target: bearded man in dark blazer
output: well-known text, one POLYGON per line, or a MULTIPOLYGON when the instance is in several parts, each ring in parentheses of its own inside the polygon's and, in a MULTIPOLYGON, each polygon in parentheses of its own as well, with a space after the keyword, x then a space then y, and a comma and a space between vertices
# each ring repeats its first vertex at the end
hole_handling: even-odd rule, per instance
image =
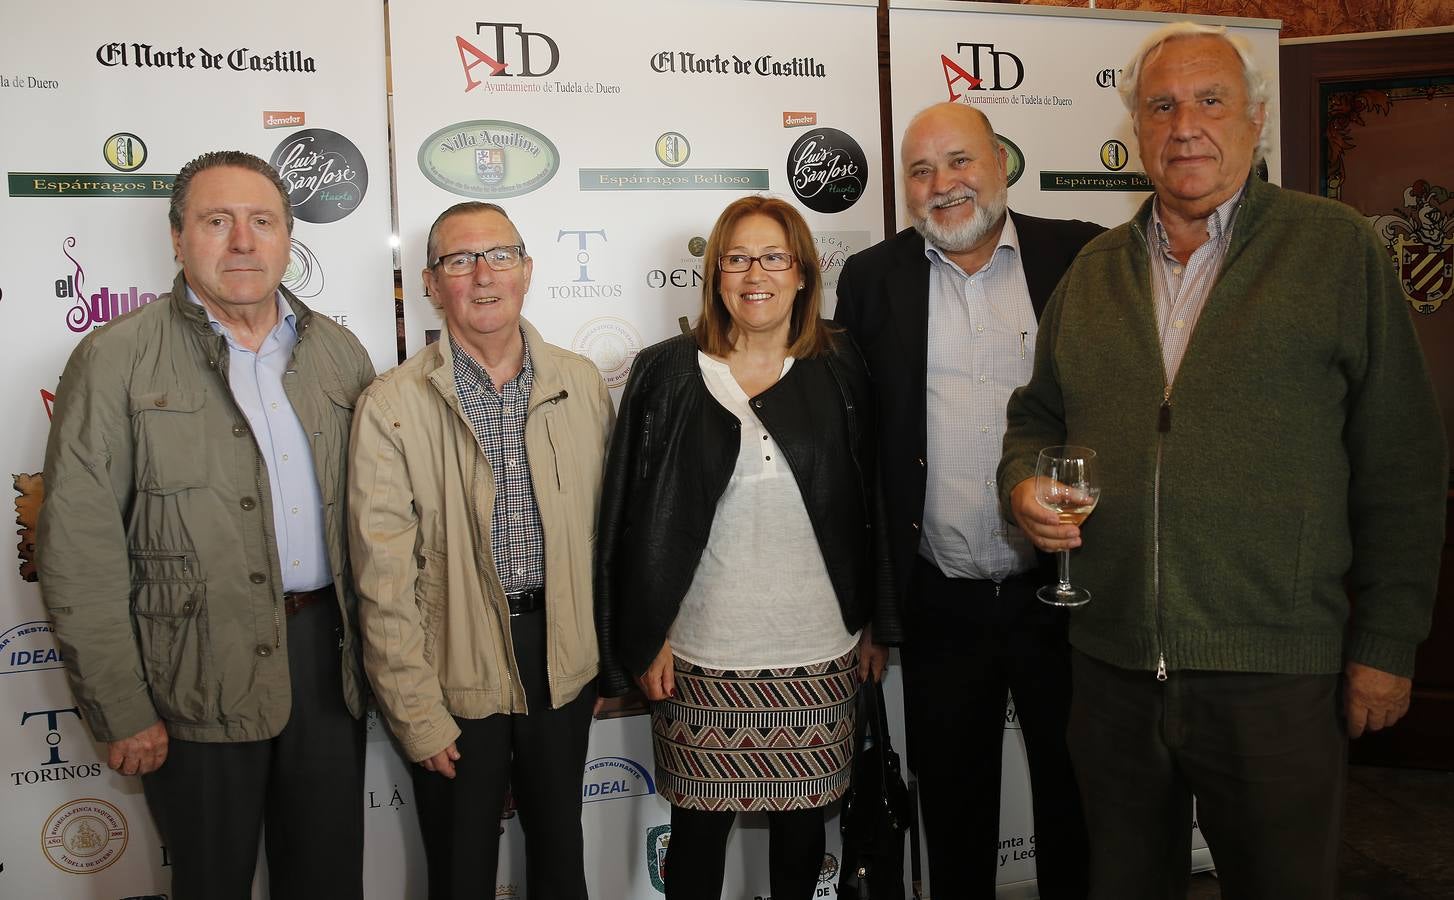
POLYGON ((919 781, 932 889, 936 896, 994 898, 999 857, 1000 760, 1010 692, 1026 748, 1034 798, 1035 852, 1041 898, 1083 898, 1087 892, 1087 843, 1079 797, 1065 741, 1070 695, 1067 613, 1038 602, 1034 590, 1045 577, 1030 541, 1000 514, 995 480, 1009 395, 1031 377, 1038 317, 1066 268, 1084 244, 1105 229, 1093 223, 1035 218, 1007 211, 1007 156, 985 115, 973 107, 945 102, 923 110, 910 122, 901 145, 902 183, 912 227, 848 259, 840 275, 836 319, 855 337, 871 368, 879 396, 880 457, 895 578, 905 603, 906 640, 902 648, 909 762, 919 781))

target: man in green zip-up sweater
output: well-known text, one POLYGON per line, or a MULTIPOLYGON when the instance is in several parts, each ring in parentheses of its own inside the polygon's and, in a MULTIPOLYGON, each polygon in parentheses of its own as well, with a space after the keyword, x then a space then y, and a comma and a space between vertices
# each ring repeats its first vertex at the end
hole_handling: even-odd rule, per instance
POLYGON ((1193 800, 1227 897, 1334 897, 1348 736, 1392 725, 1407 708, 1415 647, 1428 633, 1442 542, 1448 454, 1434 396, 1390 260, 1364 219, 1348 206, 1275 188, 1248 173, 1266 149, 1268 87, 1246 47, 1219 28, 1176 23, 1153 34, 1125 70, 1122 88, 1154 195, 1130 222, 1089 243, 1062 280, 1041 321, 1033 379, 1011 398, 999 483, 1003 508, 1043 551, 1077 548, 1073 575, 1095 598, 1072 615, 1073 703, 1068 736, 1092 837, 1092 896, 1120 899, 1185 897, 1193 800), (1038 448, 1063 442, 1093 447, 1099 455, 1102 498, 1084 533, 1035 503, 1032 478, 1038 448))

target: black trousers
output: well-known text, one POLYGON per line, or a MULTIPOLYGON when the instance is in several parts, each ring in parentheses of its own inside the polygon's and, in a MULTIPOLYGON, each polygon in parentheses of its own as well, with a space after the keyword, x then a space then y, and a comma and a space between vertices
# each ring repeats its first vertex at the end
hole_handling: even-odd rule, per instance
POLYGON ((349 714, 343 699, 339 641, 340 621, 336 604, 316 603, 287 618, 292 707, 288 724, 276 738, 255 742, 210 743, 170 740, 167 761, 155 772, 142 778, 145 795, 166 845, 171 865, 173 900, 249 900, 261 831, 265 828, 270 896, 276 900, 308 900, 319 897, 359 900, 362 896, 365 723, 349 714))
POLYGON ((1092 837, 1092 897, 1108 900, 1183 900, 1188 883, 1193 796, 1198 823, 1217 867, 1222 894, 1228 900, 1331 900, 1335 895, 1348 740, 1339 713, 1340 677, 1173 671, 1163 684, 1151 672, 1120 669, 1077 652, 1073 658, 1075 694, 1069 734, 1092 837))
MULTIPOLYGON (((672 805, 671 810, 671 839, 665 861, 665 893, 667 900, 718 900, 721 896, 725 873, 725 855, 729 834, 737 813, 730 811, 700 811, 672 805)), ((826 843, 824 827, 825 807, 766 813, 769 826, 769 888, 772 900, 812 900, 818 887, 826 843)))
POLYGON ((920 557, 914 574, 907 610, 907 640, 901 650, 904 673, 908 763, 918 778, 932 893, 937 898, 993 898, 999 862, 999 805, 1007 691, 1013 694, 1032 784, 1036 868, 1040 896, 1049 900, 1077 900, 1087 895, 1088 847, 1080 800, 1065 739, 1071 695, 1066 613, 1039 602, 1033 593, 1043 579, 1038 573, 1005 580, 997 592, 994 582, 948 578, 920 557))
POLYGON ((593 683, 562 708, 551 709, 545 662, 546 614, 539 611, 511 617, 513 644, 529 712, 524 715, 494 715, 481 719, 455 719, 462 732, 455 745, 460 754, 453 781, 416 765, 410 767, 427 864, 430 900, 486 899, 494 897, 502 807, 507 789, 512 791, 526 840, 526 890, 530 900, 587 900, 581 818, 582 780, 596 690, 593 683))

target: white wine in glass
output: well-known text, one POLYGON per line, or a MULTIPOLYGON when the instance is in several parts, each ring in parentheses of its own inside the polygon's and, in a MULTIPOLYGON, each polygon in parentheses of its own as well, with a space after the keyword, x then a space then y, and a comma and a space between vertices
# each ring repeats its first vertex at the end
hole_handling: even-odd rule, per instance
MULTIPOLYGON (((1035 475, 1035 498, 1040 505, 1056 513, 1062 524, 1081 525, 1095 508, 1100 493, 1095 450, 1080 446, 1053 446, 1040 450, 1035 475)), ((1037 595, 1041 601, 1054 606, 1077 607, 1091 601, 1091 592, 1071 584, 1069 573, 1069 550, 1057 552, 1058 582, 1040 588, 1037 595)))

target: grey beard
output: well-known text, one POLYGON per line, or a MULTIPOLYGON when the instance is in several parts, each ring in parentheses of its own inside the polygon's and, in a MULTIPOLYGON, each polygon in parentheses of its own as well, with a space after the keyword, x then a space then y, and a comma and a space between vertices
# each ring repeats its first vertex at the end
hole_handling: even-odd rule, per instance
POLYGON ((914 227, 928 243, 945 252, 956 253, 965 251, 979 243, 999 220, 1007 206, 1003 200, 986 205, 977 194, 973 199, 975 211, 971 219, 956 227, 944 229, 928 217, 920 218, 911 214, 911 220, 914 227))

